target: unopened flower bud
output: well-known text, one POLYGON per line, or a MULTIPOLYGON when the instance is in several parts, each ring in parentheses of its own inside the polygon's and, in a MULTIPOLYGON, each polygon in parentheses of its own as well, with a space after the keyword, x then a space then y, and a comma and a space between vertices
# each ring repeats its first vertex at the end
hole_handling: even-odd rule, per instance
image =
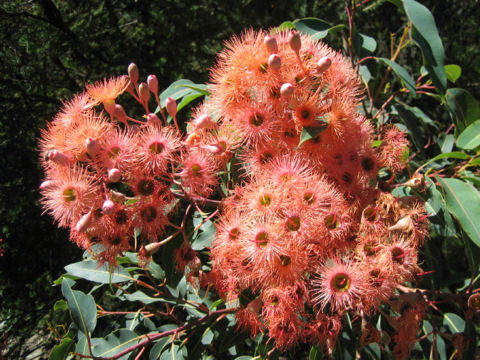
POLYGON ((53 180, 47 180, 45 181, 44 181, 40 184, 39 189, 41 190, 45 190, 52 187, 55 183, 53 180))
POLYGON ((177 105, 175 99, 171 98, 173 97, 168 97, 165 102, 165 106, 167 111, 170 116, 175 117, 177 113, 177 105))
POLYGON ((294 31, 290 33, 288 40, 290 47, 296 52, 298 52, 300 50, 301 46, 301 38, 299 33, 294 31))
POLYGON ((127 123, 127 115, 123 107, 119 104, 115 104, 114 113, 114 115, 118 120, 119 121, 125 124, 127 123))
POLYGON ((108 215, 112 214, 115 210, 115 206, 114 202, 110 200, 105 200, 102 206, 102 213, 106 215, 108 215))
POLYGON ((293 85, 290 83, 284 83, 281 87, 280 89, 280 93, 282 97, 286 98, 290 98, 293 95, 294 89, 293 85))
POLYGON ((115 183, 120 181, 122 176, 121 172, 120 170, 116 168, 113 168, 108 170, 108 176, 107 174, 108 180, 109 181, 115 183))
POLYGON ((91 138, 87 138, 85 141, 85 145, 87 153, 91 156, 93 156, 98 153, 99 149, 100 151, 100 146, 98 141, 95 139, 91 138))
POLYGON ((274 71, 276 71, 280 69, 281 65, 281 59, 279 55, 277 54, 271 54, 268 59, 268 66, 274 71))
POLYGON ((322 57, 317 63, 317 67, 316 69, 318 73, 322 73, 326 71, 331 65, 332 64, 332 60, 329 57, 325 56, 326 57, 322 57))
POLYGON ((204 145, 200 146, 202 149, 212 153, 212 154, 217 155, 221 154, 224 150, 220 145, 216 144, 212 145, 204 145))
POLYGON ((156 76, 154 75, 149 75, 147 78, 147 83, 150 90, 153 94, 157 94, 158 92, 158 80, 156 76))
POLYGON ((83 215, 77 223, 75 227, 75 230, 78 232, 85 232, 88 228, 90 225, 92 221, 92 216, 93 212, 91 211, 84 215, 83 215))
POLYGON ((156 114, 152 113, 149 113, 147 116, 147 123, 151 125, 157 126, 161 126, 161 122, 159 118, 156 114))
POLYGON ((127 197, 123 194, 119 192, 112 190, 111 189, 110 194, 111 200, 114 202, 122 204, 125 202, 126 198, 127 197))
POLYGON ((160 242, 154 242, 156 243, 151 243, 146 245, 145 248, 146 253, 151 256, 159 250, 163 244, 160 242))
POLYGON ((59 165, 66 166, 70 164, 71 162, 69 157, 59 150, 53 149, 55 150, 52 150, 48 151, 46 158, 54 163, 59 165))
POLYGON ((147 84, 143 82, 139 85, 139 95, 140 99, 144 102, 148 102, 148 101, 150 98, 150 92, 147 84))
POLYGON ((264 38, 264 44, 269 52, 269 53, 273 54, 274 53, 278 53, 278 48, 276 38, 270 35, 266 35, 264 38))
POLYGON ((413 226, 413 222, 409 215, 401 219, 397 221, 397 223, 393 225, 388 228, 389 231, 397 231, 406 232, 411 230, 413 226))
POLYGON ((215 127, 216 124, 207 114, 203 114, 196 118, 194 122, 195 127, 194 130, 197 130, 207 128, 211 128, 215 127))
POLYGON ((421 175, 418 175, 413 177, 401 185, 412 187, 411 188, 417 189, 420 188, 425 184, 424 179, 421 175))
POLYGON ((136 64, 134 63, 130 63, 130 64, 128 67, 128 75, 132 83, 135 84, 138 82, 139 76, 139 70, 136 64))

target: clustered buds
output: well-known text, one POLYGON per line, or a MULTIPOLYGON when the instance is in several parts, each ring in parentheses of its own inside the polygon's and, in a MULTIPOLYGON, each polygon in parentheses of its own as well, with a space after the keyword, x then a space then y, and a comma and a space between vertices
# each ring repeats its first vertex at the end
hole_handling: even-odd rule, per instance
MULTIPOLYGON (((217 234, 211 248, 212 270, 209 277, 222 297, 240 304, 237 318, 240 325, 253 333, 268 332, 278 349, 286 349, 300 342, 321 344, 330 349, 334 346, 346 314, 364 321, 395 295, 396 288, 419 272, 417 251, 427 233, 423 207, 418 200, 397 198, 381 189, 377 180, 378 169, 386 168, 393 176, 404 169, 408 144, 404 134, 392 125, 382 134, 374 134, 373 125, 356 111, 362 91, 357 74, 347 59, 323 44, 292 30, 271 34, 249 31, 227 44, 211 72, 208 100, 193 109, 191 120, 184 126, 179 122, 176 98, 168 97, 163 104, 160 100, 158 79, 152 74, 142 83, 137 65, 130 64, 127 75, 88 85, 86 91, 67 102, 42 135, 41 150, 46 179, 40 186, 43 204, 61 226, 71 229, 71 240, 87 250, 95 243, 101 244, 101 259, 114 263, 116 255, 131 249, 150 257, 160 248, 169 216, 180 198, 200 204, 212 196, 224 193, 217 234), (118 100, 125 91, 146 109, 141 117, 129 116, 118 100), (241 182, 216 191, 221 180, 238 178, 231 173, 235 167, 239 168, 241 182), (159 114, 150 112, 149 103, 157 102, 159 114), (371 142, 383 136, 380 147, 372 148, 371 142)), ((187 241, 175 252, 179 270, 190 269, 188 280, 201 273, 201 261, 187 241)), ((420 306, 409 312, 410 327, 417 326, 425 310, 420 306)), ((398 345, 408 348, 412 332, 404 336, 397 332, 398 345)), ((372 327, 363 326, 364 336, 374 336, 372 327)))

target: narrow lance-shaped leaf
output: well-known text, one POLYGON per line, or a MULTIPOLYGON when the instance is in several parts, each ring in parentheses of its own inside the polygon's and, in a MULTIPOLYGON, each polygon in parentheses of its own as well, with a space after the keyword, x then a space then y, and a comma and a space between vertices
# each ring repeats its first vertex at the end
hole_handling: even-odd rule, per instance
POLYGON ((436 179, 442 187, 444 191, 447 208, 458 221, 464 230, 475 244, 480 247, 480 194, 473 186, 458 179, 436 177, 436 179))
POLYGON ((405 85, 408 90, 414 95, 416 95, 416 89, 414 80, 406 70, 398 64, 386 58, 376 58, 380 61, 391 67, 392 71, 400 78, 405 85))
POLYGON ((120 266, 110 269, 108 264, 100 265, 97 261, 91 260, 83 261, 71 264, 65 267, 67 273, 84 279, 104 284, 124 282, 133 280, 129 273, 122 267, 120 266))
POLYGON ((418 44, 422 51, 424 58, 425 66, 429 73, 432 80, 438 91, 442 94, 446 91, 447 79, 444 67, 444 48, 440 37, 432 14, 424 5, 414 0, 403 0, 404 9, 409 19, 413 23, 412 34, 413 40, 418 44))
POLYGON ((310 35, 313 39, 317 40, 325 38, 330 32, 338 29, 343 27, 344 25, 341 24, 337 25, 332 25, 325 21, 314 17, 305 18, 296 20, 293 23, 296 29, 305 34, 310 35))
POLYGON ((63 280, 62 283, 62 293, 67 300, 69 309, 74 322, 81 331, 86 334, 93 332, 95 328, 97 320, 97 311, 95 301, 91 295, 72 289, 67 281, 63 280))

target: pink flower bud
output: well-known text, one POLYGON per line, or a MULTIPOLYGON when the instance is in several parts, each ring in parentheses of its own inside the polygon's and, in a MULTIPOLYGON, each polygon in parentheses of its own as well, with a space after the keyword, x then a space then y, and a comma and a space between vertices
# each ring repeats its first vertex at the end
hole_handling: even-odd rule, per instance
POLYGON ((165 106, 167 111, 169 115, 173 117, 176 116, 177 112, 177 106, 176 102, 172 97, 168 97, 165 102, 165 106))
POLYGON ((148 101, 150 98, 150 92, 147 84, 143 82, 139 85, 139 95, 140 99, 144 102, 148 102, 148 101))
POLYGON ((161 122, 159 118, 156 114, 152 113, 149 113, 147 116, 147 123, 151 125, 157 126, 161 126, 161 122))
POLYGON ((154 75, 149 75, 147 78, 147 83, 150 90, 153 94, 157 94, 158 92, 158 80, 156 76, 154 75))
POLYGON ((196 118, 194 122, 195 128, 194 130, 197 130, 205 128, 211 128, 215 127, 216 123, 206 114, 203 114, 196 118))
POLYGON ((43 181, 40 185, 40 187, 39 185, 40 190, 45 190, 52 187, 53 185, 54 187, 55 182, 52 180, 45 180, 47 181, 43 181))
POLYGON ((83 215, 77 223, 75 227, 75 230, 78 232, 85 232, 88 228, 90 225, 92 221, 92 211, 91 211, 84 215, 83 215))
POLYGON ((212 153, 212 154, 217 155, 221 154, 224 150, 220 145, 214 144, 216 145, 203 145, 199 147, 202 148, 202 149, 212 153))
POLYGON ((122 174, 120 170, 116 168, 113 168, 108 170, 108 176, 107 174, 108 181, 115 183, 120 181, 122 176, 122 174))
POLYGON ((102 213, 106 215, 110 215, 111 214, 115 211, 115 206, 114 202, 110 200, 107 200, 103 203, 102 208, 102 213))
POLYGON ((322 73, 326 71, 331 65, 332 64, 332 60, 328 57, 324 56, 326 57, 322 57, 317 63, 317 72, 322 73))
POLYGON ((279 55, 275 54, 271 54, 268 59, 268 64, 270 68, 274 71, 276 71, 280 69, 281 65, 281 59, 279 55))
POLYGON ((128 75, 132 83, 135 84, 138 82, 139 76, 139 70, 136 64, 134 63, 130 63, 130 64, 128 67, 128 75))
POLYGON ((103 100, 103 105, 105 109, 106 112, 111 115, 114 113, 115 109, 115 100, 113 99, 108 99, 104 101, 103 100))
POLYGON ((282 97, 286 98, 290 98, 293 95, 294 89, 293 85, 290 83, 284 83, 281 87, 280 89, 280 93, 282 97))
POLYGON ((161 247, 163 245, 162 242, 154 242, 156 243, 151 243, 146 245, 145 248, 145 250, 148 255, 152 255, 158 251, 161 247))
POLYGON ((127 115, 124 109, 121 104, 116 104, 114 110, 114 115, 118 120, 119 121, 126 124, 127 122, 127 115))
POLYGON ((301 46, 301 38, 299 33, 295 31, 290 33, 288 40, 290 47, 296 52, 298 52, 300 50, 301 46))
POLYGON ((54 149, 47 152, 47 159, 57 164, 62 166, 66 166, 70 164, 71 162, 70 158, 68 157, 63 153, 59 150, 54 149))
POLYGON ((388 228, 389 231, 395 231, 406 232, 410 231, 413 227, 414 225, 412 220, 409 215, 405 217, 400 219, 397 223, 393 225, 388 228))
POLYGON ((96 139, 88 138, 85 141, 85 145, 87 153, 91 156, 93 156, 98 153, 99 149, 100 151, 100 146, 97 140, 96 139))
POLYGON ((264 44, 269 52, 269 53, 273 54, 274 53, 278 53, 278 48, 276 38, 270 35, 266 35, 264 38, 264 44))

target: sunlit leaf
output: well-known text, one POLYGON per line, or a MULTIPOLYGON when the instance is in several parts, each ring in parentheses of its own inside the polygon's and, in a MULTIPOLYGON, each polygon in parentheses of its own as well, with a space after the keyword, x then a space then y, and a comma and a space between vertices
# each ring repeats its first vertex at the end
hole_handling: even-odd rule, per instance
POLYGON ((74 322, 81 331, 86 334, 93 332, 96 326, 97 320, 97 310, 95 301, 93 297, 80 291, 73 290, 65 279, 62 283, 62 293, 67 300, 70 313, 74 322))
POLYGON ((454 178, 444 178, 436 177, 436 179, 442 187, 445 195, 446 204, 448 209, 457 220, 473 242, 480 247, 480 193, 470 184, 454 178))
POLYGON ((447 79, 453 83, 455 83, 461 75, 462 71, 460 66, 454 64, 450 64, 444 66, 447 78, 447 79))
POLYGON ((479 104, 473 96, 467 91, 463 89, 456 88, 452 88, 447 90, 445 94, 445 103, 456 119, 456 131, 461 132, 476 120, 480 119, 480 108, 479 104))
POLYGON ((464 130, 462 132, 458 137, 456 142, 457 146, 463 149, 469 150, 474 149, 480 145, 480 119, 471 124, 464 130))
POLYGON ((463 319, 459 316, 453 313, 445 313, 444 316, 443 320, 443 324, 447 326, 453 334, 454 333, 464 332, 465 328, 465 320, 463 319))
POLYGON ((122 267, 118 266, 114 268, 110 269, 110 265, 106 263, 101 266, 97 261, 91 260, 86 260, 80 262, 74 263, 66 266, 65 269, 69 274, 85 279, 96 282, 105 284, 112 283, 116 283, 128 281, 132 281, 132 278, 128 272, 122 267))

